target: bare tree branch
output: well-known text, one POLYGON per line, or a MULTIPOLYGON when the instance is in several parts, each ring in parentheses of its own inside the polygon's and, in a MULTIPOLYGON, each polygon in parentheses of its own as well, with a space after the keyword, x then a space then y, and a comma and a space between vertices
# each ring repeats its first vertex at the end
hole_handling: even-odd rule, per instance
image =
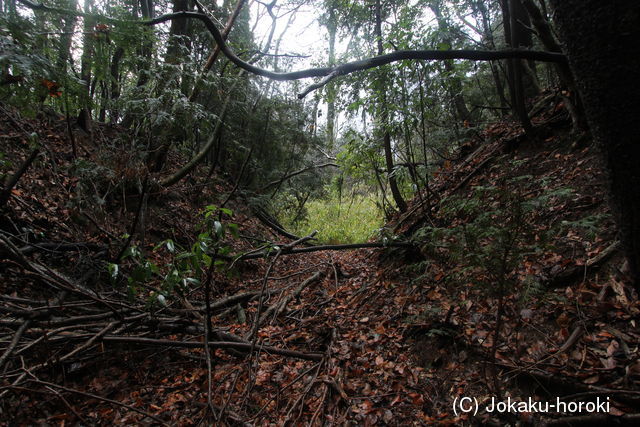
POLYGON ((259 192, 262 192, 289 179, 296 176, 301 174, 310 170, 323 168, 328 167, 340 167, 334 163, 323 163, 325 164, 313 165, 309 166, 301 169, 297 171, 287 174, 281 178, 268 183, 259 189, 259 192))

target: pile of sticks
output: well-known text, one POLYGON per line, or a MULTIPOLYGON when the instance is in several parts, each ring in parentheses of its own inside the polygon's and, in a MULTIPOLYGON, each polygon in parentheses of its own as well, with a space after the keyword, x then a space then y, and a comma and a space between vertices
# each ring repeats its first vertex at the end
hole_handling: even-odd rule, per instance
MULTIPOLYGON (((38 248, 18 246, 16 237, 0 231, 0 263, 19 276, 21 282, 29 285, 0 291, 0 400, 8 394, 36 384, 52 393, 69 392, 91 395, 41 379, 53 372, 62 372, 63 368, 82 366, 109 346, 155 346, 191 349, 205 349, 208 358, 210 350, 221 349, 241 358, 260 352, 319 362, 325 357, 324 353, 271 346, 259 341, 257 335, 258 329, 276 318, 285 311, 289 302, 309 286, 320 281, 325 275, 324 271, 309 271, 305 280, 274 289, 267 287, 269 272, 281 254, 291 251, 297 245, 311 239, 312 235, 281 246, 273 257, 260 289, 247 291, 214 300, 206 305, 202 303, 202 292, 193 292, 188 296, 173 297, 168 304, 151 306, 144 294, 132 295, 124 289, 97 283, 89 284, 73 278, 31 256, 38 248), (222 317, 256 300, 259 307, 250 330, 244 338, 220 329, 207 328, 207 322, 211 323, 211 317, 222 317), (267 306, 265 299, 281 295, 272 305, 267 306)), ((131 409, 160 422, 156 417, 122 403, 91 394, 95 398, 131 409)))

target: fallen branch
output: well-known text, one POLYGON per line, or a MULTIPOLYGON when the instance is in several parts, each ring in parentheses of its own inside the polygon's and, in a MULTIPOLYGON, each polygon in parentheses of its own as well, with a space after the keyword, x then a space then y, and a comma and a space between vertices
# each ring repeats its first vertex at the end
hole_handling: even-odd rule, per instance
POLYGON ((493 159, 493 155, 503 146, 499 144, 495 149, 490 152, 485 159, 478 164, 470 173, 451 189, 451 193, 455 192, 462 187, 473 177, 489 162, 493 159))
POLYGON ((299 236, 292 234, 287 231, 272 217, 263 209, 259 206, 255 206, 250 208, 258 220, 265 225, 270 228, 278 234, 284 237, 292 239, 299 239, 299 236))
POLYGON ((108 247, 105 245, 89 242, 68 243, 48 242, 41 242, 37 243, 29 243, 19 248, 20 251, 24 256, 39 250, 55 252, 78 251, 85 249, 89 251, 96 251, 96 252, 108 250, 108 247))
POLYGON ((566 286, 585 277, 587 270, 599 268, 608 258, 621 248, 621 244, 620 241, 615 241, 596 256, 586 261, 584 265, 577 265, 571 266, 544 281, 545 286, 550 289, 563 286, 566 286))
POLYGON ((120 323, 120 322, 115 321, 110 323, 101 330, 96 334, 90 338, 87 342, 79 346, 69 353, 58 359, 58 363, 67 360, 90 347, 99 339, 120 323))
POLYGON ((17 345, 21 337, 24 332, 29 326, 31 322, 30 320, 26 320, 15 333, 13 338, 9 345, 5 351, 0 358, 0 369, 5 362, 11 355, 13 351, 17 345))
MULTIPOLYGON (((229 307, 241 302, 252 299, 256 297, 260 294, 260 290, 250 291, 232 295, 221 299, 211 304, 211 310, 216 310, 229 307)), ((282 292, 285 288, 273 290, 266 290, 264 294, 270 295, 276 293, 282 292)))
MULTIPOLYGON (((101 340, 105 342, 122 343, 127 343, 149 345, 170 347, 191 348, 204 348, 205 342, 185 341, 178 341, 137 337, 104 336, 101 340)), ((308 360, 319 361, 325 356, 321 353, 308 353, 292 350, 283 349, 275 347, 262 345, 257 347, 261 350, 268 353, 308 360)), ((210 341, 208 344, 209 348, 233 349, 246 351, 250 351, 252 347, 252 343, 240 342, 215 342, 210 341)))
POLYGON ((33 162, 39 154, 39 148, 35 148, 31 153, 28 158, 24 161, 20 167, 12 176, 8 181, 4 189, 0 193, 0 208, 2 208, 8 201, 11 195, 12 190, 15 187, 22 176, 28 169, 33 162))
POLYGON ((585 332, 585 326, 582 322, 578 322, 573 331, 565 342, 557 351, 554 355, 558 355, 567 351, 575 345, 585 332))
POLYGON ((269 264, 263 279, 259 297, 258 308, 254 319, 254 323, 248 336, 251 343, 251 352, 252 354, 257 342, 257 334, 260 326, 260 322, 264 300, 264 296, 271 269, 273 268, 279 257, 285 250, 288 251, 294 248, 296 245, 301 244, 310 240, 317 234, 317 230, 315 230, 307 236, 301 238, 277 248, 276 254, 269 264))
MULTIPOLYGON (((94 291, 90 290, 68 277, 59 272, 44 265, 28 260, 12 242, 5 235, 0 233, 0 255, 6 254, 27 270, 32 272, 46 283, 58 290, 66 290, 81 295, 107 307, 115 313, 117 312, 112 304, 96 295, 94 291)), ((122 305, 120 302, 115 304, 122 305)))
MULTIPOLYGON (((319 245, 302 248, 285 250, 282 251, 281 255, 293 255, 303 253, 332 250, 348 250, 366 248, 406 247, 410 248, 415 246, 409 242, 389 242, 385 243, 381 242, 369 242, 367 243, 344 244, 338 245, 319 245)), ((238 257, 238 260, 246 260, 263 258, 269 256, 269 252, 260 252, 238 257)))
POLYGON ((607 396, 617 395, 623 397, 618 397, 617 400, 637 407, 640 397, 640 392, 633 390, 626 390, 616 389, 581 383, 554 373, 549 373, 544 371, 528 369, 525 367, 520 367, 504 363, 495 363, 501 367, 510 370, 509 374, 516 376, 528 376, 539 385, 552 389, 571 390, 580 393, 592 393, 607 396))
MULTIPOLYGON (((463 186, 483 168, 488 163, 493 159, 494 154, 500 150, 505 145, 501 142, 487 154, 486 158, 476 165, 473 170, 464 177, 461 181, 457 182, 455 186, 450 189, 448 193, 454 193, 463 186)), ((421 200, 416 204, 398 220, 393 229, 394 233, 398 231, 404 222, 413 217, 414 214, 426 204, 428 206, 432 199, 432 195, 426 198, 421 200)), ((481 147, 471 154, 467 158, 460 166, 459 168, 463 167, 471 161, 482 149, 481 147)), ((434 192, 433 194, 438 194, 434 192)))
POLYGON ((165 426, 170 426, 168 424, 159 418, 152 415, 133 406, 114 400, 90 393, 70 388, 56 384, 35 379, 29 379, 28 381, 33 383, 66 391, 72 393, 95 399, 123 407, 129 410, 136 412, 157 422, 165 426))

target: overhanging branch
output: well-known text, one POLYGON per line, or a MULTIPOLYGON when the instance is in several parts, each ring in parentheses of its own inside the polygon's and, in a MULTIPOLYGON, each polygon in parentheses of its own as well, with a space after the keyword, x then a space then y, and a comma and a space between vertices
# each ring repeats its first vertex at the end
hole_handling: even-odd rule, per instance
POLYGON ((311 68, 290 72, 275 72, 258 67, 240 59, 227 45, 213 21, 207 16, 201 13, 184 11, 164 15, 144 22, 147 25, 154 25, 175 19, 184 18, 198 19, 203 22, 226 57, 237 66, 251 73, 274 80, 283 81, 317 77, 328 77, 305 90, 297 96, 301 98, 310 92, 324 85, 337 76, 345 75, 355 72, 377 67, 402 60, 437 60, 456 59, 479 60, 483 61, 515 58, 560 63, 567 63, 566 57, 560 53, 515 49, 495 51, 455 50, 401 50, 390 53, 330 67, 323 67, 311 68))
MULTIPOLYGON (((462 59, 478 61, 487 61, 514 58, 566 64, 568 63, 566 58, 562 53, 516 49, 493 51, 463 50, 400 50, 390 53, 329 67, 310 68, 291 72, 275 72, 258 67, 240 59, 227 45, 222 35, 211 18, 204 13, 183 11, 168 14, 146 21, 122 21, 100 15, 100 19, 111 22, 127 22, 142 23, 146 25, 154 25, 176 19, 186 18, 199 20, 203 22, 224 55, 237 66, 247 71, 260 76, 279 81, 297 80, 305 78, 326 77, 325 79, 311 85, 300 93, 297 97, 302 98, 311 92, 325 85, 336 77, 404 60, 435 60, 462 59)), ((97 16, 97 15, 47 6, 27 0, 17 0, 28 8, 78 16, 97 16)))

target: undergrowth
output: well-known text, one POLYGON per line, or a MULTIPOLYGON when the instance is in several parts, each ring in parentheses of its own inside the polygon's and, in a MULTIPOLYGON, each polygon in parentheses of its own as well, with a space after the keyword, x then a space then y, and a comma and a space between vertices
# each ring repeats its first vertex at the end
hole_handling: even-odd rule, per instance
POLYGON ((307 235, 314 230, 319 230, 317 237, 320 242, 330 244, 364 242, 373 237, 382 225, 383 221, 383 214, 377 205, 373 196, 354 195, 348 199, 343 197, 341 201, 337 196, 333 195, 327 198, 306 202, 306 217, 294 223, 288 218, 284 220, 285 224, 298 235, 307 235))

